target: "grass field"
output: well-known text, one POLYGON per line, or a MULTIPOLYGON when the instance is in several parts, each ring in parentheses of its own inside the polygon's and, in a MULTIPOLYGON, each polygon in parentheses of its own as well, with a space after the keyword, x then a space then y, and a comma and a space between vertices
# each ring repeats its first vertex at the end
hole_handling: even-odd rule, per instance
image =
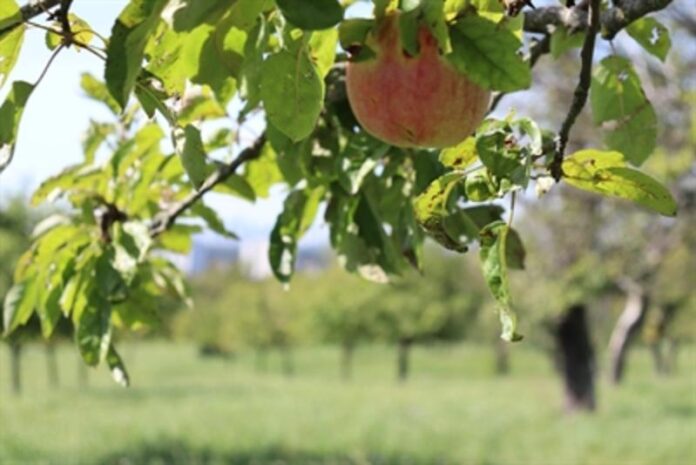
POLYGON ((593 415, 562 415, 562 390, 545 355, 526 348, 513 349, 511 375, 502 378, 492 375, 492 352, 483 347, 424 348, 414 351, 412 378, 403 386, 394 382, 393 351, 375 346, 357 352, 354 380, 346 384, 338 378, 337 351, 330 348, 304 349, 296 353, 296 375, 289 379, 281 374, 279 360, 272 355, 266 372, 257 372, 251 354, 232 361, 199 358, 194 347, 159 343, 127 344, 122 351, 130 368, 133 386, 126 390, 112 384, 106 371, 90 372, 88 387, 79 387, 76 354, 71 346, 59 348, 61 388, 48 389, 43 350, 38 346, 27 349, 24 361, 24 393, 18 398, 10 393, 8 374, 9 353, 4 345, 0 353, 0 464, 244 464, 267 465, 300 464, 340 464, 587 465, 696 465, 696 350, 683 348, 678 375, 663 380, 653 376, 646 352, 633 352, 625 385, 616 389, 602 382, 599 387, 599 411, 593 415))

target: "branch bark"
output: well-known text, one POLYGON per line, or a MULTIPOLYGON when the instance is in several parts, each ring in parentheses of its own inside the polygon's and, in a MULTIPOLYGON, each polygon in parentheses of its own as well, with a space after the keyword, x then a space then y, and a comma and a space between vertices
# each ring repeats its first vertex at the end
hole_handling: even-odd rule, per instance
POLYGON ((550 166, 551 174, 557 182, 562 177, 562 163, 570 132, 577 118, 582 111, 586 103, 588 96, 591 83, 593 61, 596 38, 599 29, 600 13, 600 0, 591 0, 588 13, 589 13, 590 19, 588 28, 581 52, 581 69, 578 83, 575 90, 572 104, 557 136, 554 158, 550 166))
POLYGON ((61 5, 61 0, 32 0, 20 8, 21 18, 18 18, 15 23, 11 23, 0 29, 0 35, 12 30, 25 22, 29 21, 43 13, 48 13, 53 8, 61 5))
POLYGON ((243 150, 237 158, 229 164, 220 166, 217 170, 207 178, 198 190, 192 193, 186 198, 163 212, 155 218, 150 228, 150 236, 156 237, 171 227, 178 217, 182 214, 216 186, 229 178, 245 163, 259 157, 266 140, 265 134, 262 134, 251 146, 243 150))
MULTIPOLYGON (((587 30, 590 26, 586 4, 580 3, 574 7, 555 6, 545 7, 525 12, 524 21, 524 31, 532 33, 549 33, 549 26, 564 26, 571 31, 587 30)), ((600 18, 602 37, 607 40, 611 40, 624 28, 634 21, 650 13, 665 9, 673 0, 619 0, 614 2, 614 6, 604 11, 600 18)))

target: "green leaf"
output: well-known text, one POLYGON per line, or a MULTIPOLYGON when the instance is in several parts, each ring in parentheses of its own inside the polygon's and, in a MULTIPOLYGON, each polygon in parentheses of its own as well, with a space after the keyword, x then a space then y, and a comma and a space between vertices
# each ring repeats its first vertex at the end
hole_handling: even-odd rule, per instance
POLYGON ((300 47, 294 52, 284 50, 269 57, 263 64, 261 79, 261 94, 268 119, 273 125, 293 140, 298 141, 307 137, 313 132, 322 108, 325 90, 324 84, 305 47, 300 47))
POLYGON ((439 156, 440 162, 446 167, 462 171, 469 167, 478 160, 478 153, 476 149, 476 139, 473 137, 469 137, 456 146, 442 150, 439 156))
POLYGON ((3 321, 5 336, 20 326, 26 324, 33 313, 36 299, 37 281, 33 275, 11 287, 5 297, 2 308, 3 312, 3 321))
POLYGON ((621 120, 606 123, 602 126, 605 131, 604 140, 607 148, 621 152, 633 165, 641 166, 655 150, 657 140, 658 122, 654 107, 648 101, 644 106, 635 113, 621 120))
POLYGON ((0 0, 0 31, 9 28, 21 25, 23 21, 22 13, 18 4, 15 0, 0 0))
POLYGON ((664 62, 671 47, 671 40, 668 28, 654 18, 645 16, 628 25, 626 29, 627 33, 647 51, 664 62))
POLYGON ((15 65, 20 52, 23 41, 26 28, 23 22, 22 14, 18 5, 14 0, 0 0, 0 30, 5 30, 0 36, 0 87, 3 86, 15 65))
POLYGON ((353 46, 363 46, 367 39, 369 33, 375 25, 375 21, 371 19, 357 18, 352 18, 342 21, 338 29, 340 46, 345 50, 349 50, 353 46))
POLYGON ((268 197, 270 188, 277 183, 281 182, 283 178, 277 163, 277 155, 268 142, 263 148, 260 156, 247 164, 245 169, 244 178, 251 187, 256 196, 263 198, 268 197))
POLYGON ((189 124, 184 128, 176 128, 173 134, 176 150, 180 157, 185 170, 191 182, 197 189, 201 187, 207 176, 208 171, 206 161, 206 156, 200 131, 194 126, 189 124))
POLYGON ((314 0, 310 1, 302 0, 275 0, 278 6, 287 20, 291 23, 300 28, 306 30, 316 30, 327 29, 339 23, 343 18, 343 9, 337 0, 314 0))
POLYGON ((88 73, 83 73, 81 77, 81 86, 89 98, 104 104, 115 114, 119 114, 120 110, 119 104, 114 99, 109 92, 105 84, 100 81, 90 74, 88 73))
POLYGON ((145 49, 148 41, 155 30, 160 20, 160 15, 168 3, 168 0, 131 0, 119 16, 112 29, 112 33, 107 48, 107 57, 105 71, 105 77, 108 89, 121 108, 125 109, 130 94, 134 88, 142 67, 145 49))
POLYGON ((622 154, 615 152, 605 152, 594 150, 583 150, 573 154, 565 159, 562 166, 565 181, 577 188, 605 195, 626 199, 653 210, 666 216, 675 216, 677 212, 677 205, 670 192, 661 184, 649 176, 639 171, 626 167, 622 154))
POLYGON ((108 136, 114 132, 114 126, 106 123, 99 123, 94 121, 90 121, 90 125, 82 140, 82 145, 85 163, 89 164, 93 162, 97 152, 108 136))
POLYGON ((111 343, 106 357, 106 361, 113 378, 116 383, 123 387, 128 387, 130 383, 129 377, 124 364, 120 356, 113 345, 111 343))
POLYGON ((170 228, 159 236, 159 246, 164 249, 181 254, 187 254, 191 251, 193 244, 192 235, 201 232, 201 228, 198 226, 177 224, 170 228))
POLYGON ((226 113, 224 107, 211 95, 209 89, 207 92, 205 87, 200 94, 185 98, 178 115, 178 123, 182 126, 186 126, 190 124, 203 122, 209 120, 225 117, 226 113))
POLYGON ((27 102, 34 88, 32 84, 22 81, 17 81, 13 83, 12 88, 5 101, 0 108, 0 174, 9 165, 13 158, 20 122, 27 102))
POLYGON ((567 28, 562 26, 558 26, 551 35, 550 50, 551 55, 555 59, 572 49, 581 47, 584 42, 585 36, 584 32, 579 32, 569 33, 567 28))
POLYGON ((478 16, 467 16, 457 21, 450 29, 452 52, 446 57, 461 73, 465 74, 475 83, 487 89, 510 92, 531 87, 531 74, 530 67, 517 52, 520 47, 520 43, 516 36, 508 30, 499 28, 495 23, 478 16))
POLYGON ((445 221, 450 214, 447 208, 447 205, 450 194, 462 178, 458 173, 449 173, 434 180, 423 193, 416 197, 413 204, 414 208, 415 219, 427 232, 431 237, 447 249, 454 250, 461 253, 468 251, 467 245, 461 242, 458 236, 452 237, 445 225, 445 221))
POLYGON ((205 221, 209 229, 219 234, 224 237, 232 239, 237 239, 238 237, 236 234, 227 230, 222 220, 216 211, 199 201, 193 206, 191 210, 194 215, 196 215, 205 221))
POLYGON ((519 234, 515 229, 509 228, 506 240, 506 262, 509 269, 514 269, 521 270, 525 269, 526 250, 525 249, 519 234))
POLYGON ((237 175, 233 175, 223 182, 224 183, 217 184, 213 190, 218 193, 233 195, 240 197, 251 202, 256 201, 256 193, 251 185, 244 177, 237 175))
POLYGON ((465 184, 465 191, 467 199, 474 202, 485 202, 497 198, 498 194, 487 173, 482 171, 478 171, 466 177, 465 184))
POLYGON ((594 123, 598 124, 609 120, 620 120, 643 106, 646 100, 640 81, 629 60, 623 57, 613 55, 605 58, 594 67, 590 97, 594 123))
POLYGON ((335 28, 322 31, 316 31, 312 33, 309 43, 310 56, 316 67, 319 74, 322 79, 326 77, 334 64, 336 56, 336 52, 338 40, 338 30, 335 28))
POLYGON ((511 151, 508 142, 510 133, 501 129, 496 129, 477 134, 476 149, 482 162, 494 176, 501 178, 509 176, 514 171, 522 166, 519 156, 521 154, 513 147, 511 151))
POLYGON ((300 190, 291 192, 286 199, 283 211, 278 218, 271 234, 269 252, 269 259, 273 272, 277 279, 283 283, 289 283, 293 274, 296 260, 297 244, 302 236, 312 224, 324 194, 324 188, 319 188, 312 190, 300 190))
POLYGON ((87 306, 81 314, 75 330, 75 337, 76 343, 84 361, 91 366, 96 366, 102 361, 106 359, 111 343, 112 330, 111 321, 111 304, 103 297, 96 293, 91 293, 88 301, 87 306))
POLYGON ((509 288, 507 254, 506 248, 509 231, 508 225, 501 221, 487 225, 481 232, 481 245, 480 256, 482 264, 482 269, 485 280, 498 305, 502 330, 501 339, 511 342, 522 340, 522 336, 517 333, 517 318, 512 308, 509 288))

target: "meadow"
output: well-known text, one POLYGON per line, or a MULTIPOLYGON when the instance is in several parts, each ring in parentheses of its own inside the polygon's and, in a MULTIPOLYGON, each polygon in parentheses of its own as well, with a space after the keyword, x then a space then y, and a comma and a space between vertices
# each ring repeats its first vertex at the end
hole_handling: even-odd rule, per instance
POLYGON ((356 351, 354 378, 347 383, 339 377, 337 349, 327 347, 298 349, 295 353, 295 375, 284 376, 277 353, 270 356, 265 370, 260 370, 253 354, 242 354, 232 360, 200 357, 195 347, 162 342, 123 343, 123 353, 130 370, 133 386, 125 390, 112 383, 106 370, 90 371, 87 386, 79 383, 77 356, 72 346, 59 346, 60 388, 48 387, 42 346, 28 346, 23 362, 23 394, 13 396, 8 377, 8 350, 3 344, 0 354, 0 464, 200 465, 225 464, 283 465, 287 464, 394 465, 456 464, 469 465, 686 465, 696 463, 696 349, 684 347, 677 374, 660 379, 653 374, 648 353, 638 348, 632 353, 626 384, 613 388, 602 378, 598 387, 599 409, 595 414, 563 415, 563 390, 547 355, 524 346, 513 348, 509 375, 495 376, 491 348, 470 345, 419 347, 413 353, 412 377, 404 384, 395 382, 393 349, 374 345, 356 351))

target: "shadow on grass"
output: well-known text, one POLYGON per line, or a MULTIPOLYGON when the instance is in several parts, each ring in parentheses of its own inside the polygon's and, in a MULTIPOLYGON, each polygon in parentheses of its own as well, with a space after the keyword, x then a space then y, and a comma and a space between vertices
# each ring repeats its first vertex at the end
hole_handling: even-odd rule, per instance
POLYGON ((417 458, 401 455, 387 456, 371 453, 341 454, 295 451, 278 447, 271 447, 266 449, 234 452, 228 452, 203 448, 194 448, 181 443, 169 442, 143 444, 130 450, 114 453, 94 462, 95 465, 252 465, 435 465, 450 465, 450 461, 417 458))

